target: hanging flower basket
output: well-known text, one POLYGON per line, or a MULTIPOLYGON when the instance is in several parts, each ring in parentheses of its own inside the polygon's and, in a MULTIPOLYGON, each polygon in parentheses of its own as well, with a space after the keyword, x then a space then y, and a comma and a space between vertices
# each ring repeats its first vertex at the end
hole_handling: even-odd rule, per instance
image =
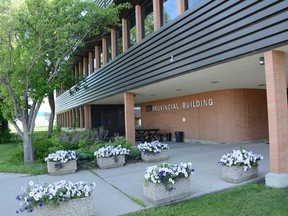
POLYGON ((248 151, 243 148, 241 148, 237 150, 233 150, 232 153, 228 153, 223 155, 219 162, 222 166, 222 176, 223 180, 224 180, 231 183, 238 183, 257 177, 258 169, 258 162, 263 159, 263 155, 253 153, 252 151, 248 151))
POLYGON ((97 157, 96 158, 97 164, 99 168, 103 169, 119 167, 124 165, 125 163, 125 155, 127 155, 129 154, 129 150, 125 148, 122 148, 120 144, 119 146, 105 146, 101 148, 93 154, 97 157))
POLYGON ((67 150, 69 151, 60 150, 48 155, 49 156, 45 158, 45 160, 47 163, 47 170, 50 175, 61 175, 66 174, 75 173, 77 169, 77 161, 78 156, 75 151, 67 150))
POLYGON ((150 143, 144 142, 146 143, 141 143, 137 146, 141 153, 141 159, 145 162, 154 162, 166 160, 168 157, 168 152, 169 146, 166 144, 160 143, 159 141, 155 141, 150 143))
POLYGON ((145 197, 147 198, 147 200, 155 204, 160 205, 167 203, 173 202, 187 197, 190 193, 191 188, 190 183, 190 175, 194 173, 194 169, 191 162, 187 163, 174 164, 164 163, 159 166, 160 167, 155 166, 147 167, 145 174, 145 180, 143 189, 145 197))

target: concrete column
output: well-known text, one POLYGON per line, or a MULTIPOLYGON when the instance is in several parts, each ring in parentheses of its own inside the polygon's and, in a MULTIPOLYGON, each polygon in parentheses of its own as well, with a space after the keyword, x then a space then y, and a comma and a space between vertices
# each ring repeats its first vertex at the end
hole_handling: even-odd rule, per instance
POLYGON ((95 68, 96 70, 100 68, 101 67, 100 52, 100 47, 99 46, 95 46, 95 61, 96 63, 95 68))
POLYGON ((65 113, 65 127, 69 127, 69 114, 67 110, 65 113))
POLYGON ((86 56, 84 56, 83 59, 83 77, 85 77, 85 79, 88 75, 88 60, 86 56))
POLYGON ((71 121, 71 128, 73 126, 74 128, 75 124, 74 125, 76 118, 76 116, 75 109, 72 109, 71 112, 71 118, 72 116, 71 121))
POLYGON ((185 11, 185 0, 177 0, 177 11, 178 15, 180 15, 184 13, 185 11))
POLYGON ((106 38, 102 38, 102 60, 103 64, 107 64, 108 60, 108 53, 107 44, 107 40, 106 38))
POLYGON ((268 110, 269 132, 270 163, 270 172, 266 176, 266 185, 273 187, 279 188, 288 187, 288 121, 287 98, 287 84, 286 79, 285 60, 283 52, 277 51, 272 50, 264 53, 265 64, 266 86, 267 96, 268 110))
POLYGON ((85 128, 87 129, 91 129, 91 105, 85 105, 84 108, 84 114, 85 128))
POLYGON ((77 107, 75 110, 75 117, 77 121, 76 127, 79 128, 80 127, 79 122, 80 124, 79 119, 79 110, 77 107))
POLYGON ((82 79, 84 77, 83 70, 83 66, 82 61, 79 61, 78 66, 79 67, 78 71, 79 75, 79 79, 82 79))
POLYGON ((79 126, 80 128, 84 128, 84 118, 83 111, 83 107, 80 107, 79 110, 79 115, 80 113, 79 118, 79 126))
POLYGON ((72 118, 73 118, 72 114, 72 110, 70 110, 68 111, 69 115, 69 128, 73 127, 72 126, 72 118))
POLYGON ((78 80, 78 68, 75 64, 74 71, 74 83, 76 84, 78 80))
POLYGON ((126 140, 132 143, 133 144, 135 144, 135 123, 134 104, 134 93, 130 92, 126 92, 125 94, 124 92, 124 103, 125 121, 125 134, 126 140))
POLYGON ((161 26, 161 5, 162 1, 158 0, 153 0, 153 5, 154 21, 154 31, 158 30, 161 26))
POLYGON ((128 31, 128 23, 127 19, 122 18, 122 40, 123 52, 125 52, 128 48, 128 43, 129 39, 128 41, 129 36, 128 31))
POLYGON ((116 31, 115 29, 111 29, 111 51, 112 61, 117 55, 117 40, 116 31))
POLYGON ((142 10, 141 5, 136 5, 135 7, 135 11, 136 27, 136 39, 137 43, 140 43, 143 38, 144 34, 144 22, 142 14, 142 10))
POLYGON ((89 70, 88 73, 89 71, 88 75, 92 74, 94 71, 94 66, 93 53, 91 52, 89 52, 88 56, 89 54, 88 58, 89 56, 89 70))

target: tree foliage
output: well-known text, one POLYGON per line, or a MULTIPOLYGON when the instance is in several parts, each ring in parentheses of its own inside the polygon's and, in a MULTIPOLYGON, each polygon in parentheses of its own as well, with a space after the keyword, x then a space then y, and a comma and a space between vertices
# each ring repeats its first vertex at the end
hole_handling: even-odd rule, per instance
POLYGON ((69 65, 69 58, 77 48, 83 44, 83 38, 99 35, 101 32, 109 30, 112 26, 118 25, 119 11, 128 5, 111 6, 105 9, 98 7, 93 0, 26 0, 22 1, 10 0, 1 0, 0 5, 0 96, 3 100, 2 109, 3 115, 10 120, 23 140, 24 148, 24 162, 34 161, 34 156, 32 142, 32 137, 34 130, 36 117, 39 109, 44 97, 50 94, 67 80, 63 74, 71 73, 69 65), (21 128, 16 124, 17 120, 21 124, 21 128))

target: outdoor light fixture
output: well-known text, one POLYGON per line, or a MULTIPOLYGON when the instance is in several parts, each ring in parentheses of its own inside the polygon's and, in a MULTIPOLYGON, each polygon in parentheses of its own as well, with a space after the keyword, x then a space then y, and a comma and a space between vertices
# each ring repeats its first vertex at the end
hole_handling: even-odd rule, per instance
POLYGON ((170 60, 171 63, 174 62, 174 57, 175 56, 171 55, 170 60))
POLYGON ((260 65, 264 65, 265 64, 264 57, 260 57, 259 59, 259 63, 260 65))

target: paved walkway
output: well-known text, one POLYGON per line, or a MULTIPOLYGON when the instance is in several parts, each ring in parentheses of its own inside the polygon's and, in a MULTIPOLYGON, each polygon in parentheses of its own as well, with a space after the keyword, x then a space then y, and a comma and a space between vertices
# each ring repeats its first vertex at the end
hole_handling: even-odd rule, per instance
MULTIPOLYGON (((144 173, 147 166, 154 165, 154 163, 149 163, 139 162, 135 163, 127 164, 123 167, 103 170, 94 168, 92 171, 83 170, 73 174, 58 176, 41 175, 35 176, 31 176, 20 174, 14 174, 0 173, 0 215, 7 216, 16 215, 16 210, 19 209, 19 203, 15 198, 21 191, 21 186, 27 183, 31 180, 38 183, 45 182, 52 183, 60 180, 77 181, 96 182, 96 187, 93 192, 94 208, 94 215, 101 216, 110 216, 121 215, 140 210, 145 208, 136 203, 131 199, 136 199, 146 204, 146 208, 154 207, 145 198, 143 194, 143 187, 144 173)), ((235 184, 224 182, 221 178, 221 169, 219 164, 217 163, 223 154, 230 152, 240 146, 236 144, 221 144, 207 145, 191 143, 185 143, 167 142, 170 146, 168 161, 173 163, 186 162, 191 161, 195 168, 195 174, 190 177, 192 190, 191 194, 187 199, 223 190, 235 186, 235 184)), ((258 142, 260 143, 246 144, 241 145, 247 149, 263 155, 265 159, 260 162, 258 177, 253 180, 262 180, 269 171, 269 145, 264 142, 258 142)), ((34 216, 33 213, 28 215, 34 216)))

